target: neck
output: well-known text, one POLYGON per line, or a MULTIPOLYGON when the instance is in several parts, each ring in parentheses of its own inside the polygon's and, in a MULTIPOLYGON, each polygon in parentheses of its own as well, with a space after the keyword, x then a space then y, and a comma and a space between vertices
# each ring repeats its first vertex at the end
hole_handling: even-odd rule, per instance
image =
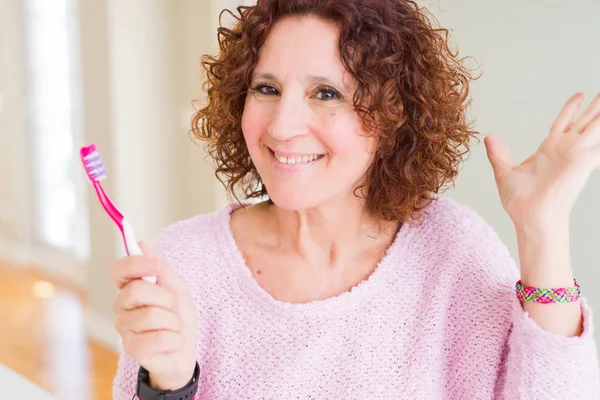
POLYGON ((375 243, 380 243, 383 239, 388 245, 391 236, 395 233, 398 227, 397 223, 383 221, 369 213, 362 199, 357 199, 353 195, 352 199, 325 204, 318 207, 301 210, 289 210, 283 209, 274 204, 266 205, 267 211, 272 217, 273 228, 277 235, 277 246, 295 253, 312 265, 328 265, 333 267, 337 264, 345 264, 357 254, 366 249, 372 249, 375 243))

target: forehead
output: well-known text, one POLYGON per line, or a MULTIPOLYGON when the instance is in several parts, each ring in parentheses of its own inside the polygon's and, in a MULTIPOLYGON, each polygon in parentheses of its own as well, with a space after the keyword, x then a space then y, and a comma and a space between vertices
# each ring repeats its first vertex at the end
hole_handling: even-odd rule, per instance
POLYGON ((287 17, 276 23, 259 52, 259 60, 254 72, 274 74, 282 78, 289 74, 298 75, 331 76, 339 78, 344 75, 346 71, 340 59, 339 46, 339 28, 335 23, 312 16, 304 16, 302 17, 287 17))

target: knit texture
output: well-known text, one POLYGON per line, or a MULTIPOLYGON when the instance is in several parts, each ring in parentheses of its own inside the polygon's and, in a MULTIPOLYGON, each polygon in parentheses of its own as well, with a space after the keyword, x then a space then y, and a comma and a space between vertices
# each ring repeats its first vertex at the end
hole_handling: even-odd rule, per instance
MULTIPOLYGON (((197 309, 199 328, 197 359, 202 369, 197 399, 512 399, 600 399, 600 382, 596 344, 593 338, 592 314, 583 297, 584 331, 581 337, 567 338, 544 331, 524 312, 515 295, 515 284, 519 277, 515 262, 493 229, 473 209, 443 197, 430 205, 422 226, 403 225, 383 259, 369 277, 349 291, 328 299, 296 304, 276 300, 257 284, 244 261, 230 230, 230 213, 238 206, 230 205, 213 213, 198 216, 165 228, 153 247, 187 282, 197 309)), ((122 353, 114 383, 114 399, 130 400, 135 392, 138 364, 122 353)))

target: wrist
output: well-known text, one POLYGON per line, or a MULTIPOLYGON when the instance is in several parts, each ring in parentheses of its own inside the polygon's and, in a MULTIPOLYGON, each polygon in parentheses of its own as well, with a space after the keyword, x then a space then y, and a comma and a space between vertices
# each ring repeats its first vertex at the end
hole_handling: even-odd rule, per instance
POLYGON ((153 385, 150 382, 150 374, 142 367, 139 368, 137 380, 136 394, 139 399, 150 400, 170 400, 193 399, 196 394, 198 389, 200 372, 199 365, 196 361, 192 375, 187 382, 183 383, 183 376, 187 376, 187 374, 170 374, 171 378, 154 374, 153 385))
POLYGON ((544 223, 534 223, 515 225, 519 256, 522 283, 527 286, 546 288, 568 287, 573 285, 573 272, 571 267, 568 219, 558 218, 544 223))
POLYGON ((552 218, 547 218, 543 220, 536 218, 526 220, 514 224, 518 238, 528 239, 530 240, 534 238, 540 241, 558 240, 563 236, 568 236, 569 232, 569 218, 557 215, 552 218))
POLYGON ((169 374, 168 376, 163 374, 161 375, 157 374, 149 373, 149 385, 154 388, 158 390, 165 391, 175 391, 180 389, 184 387, 189 384, 192 379, 194 375, 195 367, 196 363, 194 362, 190 369, 180 370, 169 374))

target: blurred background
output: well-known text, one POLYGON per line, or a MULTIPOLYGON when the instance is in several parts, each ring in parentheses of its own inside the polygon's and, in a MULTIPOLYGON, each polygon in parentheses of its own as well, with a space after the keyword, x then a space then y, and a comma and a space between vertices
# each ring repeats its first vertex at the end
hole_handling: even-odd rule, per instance
MULTIPOLYGON (((189 135, 192 100, 203 101, 199 63, 200 55, 215 52, 219 11, 242 4, 242 0, 0 0, 0 383, 17 386, 17 376, 59 399, 109 399, 120 345, 113 323, 112 306, 116 292, 106 273, 108 266, 124 253, 118 230, 102 210, 79 163, 79 147, 96 142, 109 172, 103 188, 134 225, 139 239, 151 242, 166 225, 199 213, 214 211, 229 201, 201 147, 189 135)), ((478 131, 503 137, 511 149, 514 159, 519 162, 537 149, 567 97, 577 91, 587 92, 586 106, 600 88, 600 3, 593 0, 550 0, 487 2, 472 0, 419 1, 431 11, 443 26, 452 30, 452 41, 483 76, 472 85, 472 114, 478 131)), ((575 272, 593 309, 600 309, 599 249, 600 235, 600 179, 594 173, 572 216, 572 253, 575 272)), ((482 141, 475 144, 454 188, 446 195, 474 207, 499 233, 516 259, 517 255, 513 227, 501 207, 482 141)))

